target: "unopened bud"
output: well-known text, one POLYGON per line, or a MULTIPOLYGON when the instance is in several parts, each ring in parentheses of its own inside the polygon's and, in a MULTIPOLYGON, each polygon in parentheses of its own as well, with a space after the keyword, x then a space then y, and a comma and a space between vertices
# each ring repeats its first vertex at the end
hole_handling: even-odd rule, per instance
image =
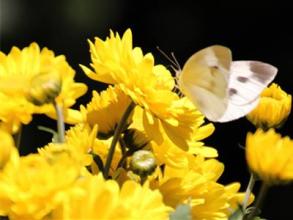
POLYGON ((157 165, 155 159, 155 158, 152 152, 145 150, 138 150, 140 151, 136 151, 132 156, 131 163, 130 162, 131 169, 133 172, 141 177, 145 177, 152 174, 155 170, 157 165))
POLYGON ((30 84, 30 88, 28 88, 28 94, 27 96, 28 100, 34 104, 39 106, 45 104, 53 102, 57 96, 58 96, 61 91, 61 81, 60 77, 56 74, 48 73, 43 73, 37 75, 32 79, 30 84))

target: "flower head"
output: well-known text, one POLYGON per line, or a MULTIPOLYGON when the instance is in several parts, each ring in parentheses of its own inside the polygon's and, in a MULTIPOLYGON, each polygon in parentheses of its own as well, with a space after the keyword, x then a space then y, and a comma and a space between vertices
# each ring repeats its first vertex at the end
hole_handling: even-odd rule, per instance
POLYGON ((252 172, 256 174, 260 179, 264 181, 268 184, 277 184, 281 182, 293 181, 293 141, 288 137, 283 138, 272 129, 266 132, 259 129, 253 134, 249 132, 246 139, 246 158, 248 165, 252 172))
POLYGON ((185 106, 179 98, 177 94, 172 91, 175 83, 170 72, 163 65, 155 65, 153 56, 149 53, 144 55, 140 47, 132 48, 132 34, 129 28, 124 34, 122 38, 118 34, 110 33, 110 37, 104 41, 98 38, 96 38, 94 43, 90 42, 91 64, 92 70, 85 66, 81 66, 87 76, 95 80, 110 84, 118 85, 122 91, 130 97, 134 103, 138 105, 143 109, 143 114, 139 116, 144 120, 143 124, 150 137, 158 142, 162 141, 161 133, 165 132, 170 139, 180 147, 186 149, 188 140, 190 139, 192 131, 191 127, 195 123, 197 115, 194 109, 185 106))
MULTIPOLYGON (((91 126, 98 125, 99 129, 99 137, 103 138, 107 138, 112 136, 117 125, 121 119, 123 114, 131 102, 130 98, 126 95, 121 90, 118 86, 113 87, 109 86, 107 90, 101 92, 100 94, 93 90, 93 95, 92 100, 88 103, 86 107, 81 106, 81 111, 83 115, 85 122, 91 126)), ((131 120, 131 117, 129 117, 127 124, 130 124, 131 120)))
POLYGON ((10 134, 5 131, 1 129, 0 130, 0 172, 6 165, 7 164, 16 157, 18 156, 17 149, 15 148, 13 140, 10 134))
POLYGON ((63 197, 65 191, 70 188, 79 176, 80 167, 69 155, 66 151, 60 151, 53 154, 43 156, 36 154, 31 154, 24 157, 20 157, 12 163, 7 164, 4 170, 0 175, 0 212, 12 219, 28 219, 32 220, 37 219, 41 219, 52 211, 56 207, 60 204, 65 197, 63 197))
POLYGON ((118 183, 112 180, 104 180, 101 174, 94 176, 90 176, 79 180, 76 184, 71 193, 68 194, 68 198, 64 205, 57 209, 51 214, 50 219, 104 219, 113 219, 117 220, 130 219, 168 219, 169 214, 172 209, 163 203, 161 194, 157 191, 153 191, 146 185, 142 186, 135 182, 131 181, 125 182, 121 188, 119 187, 118 183))
MULTIPOLYGON (((37 43, 33 43, 21 50, 16 47, 12 48, 8 55, 0 52, 0 97, 1 103, 6 103, 3 111, 1 107, 0 118, 4 123, 10 123, 15 132, 20 124, 28 124, 31 120, 31 115, 34 113, 44 113, 52 117, 55 117, 55 111, 53 106, 48 104, 40 106, 33 105, 29 100, 37 100, 39 104, 44 104, 54 96, 57 103, 62 106, 66 116, 70 115, 68 114, 69 108, 74 104, 76 99, 85 93, 87 88, 85 84, 74 82, 74 71, 68 64, 63 55, 55 56, 53 52, 44 47, 41 51, 37 43), (8 98, 10 102, 3 102, 8 98), (56 79, 52 84, 52 78, 56 79), (55 85, 58 80, 57 86, 55 85)), ((69 121, 70 121, 70 118, 66 117, 69 121)))
POLYGON ((269 87, 262 92, 260 100, 258 105, 252 112, 247 115, 248 120, 253 123, 256 127, 269 128, 275 128, 281 125, 287 118, 290 113, 291 109, 291 105, 292 99, 291 95, 289 95, 278 86, 278 85, 274 83, 269 87))
MULTIPOLYGON (((217 168, 217 163, 213 165, 209 162, 202 161, 205 167, 203 172, 196 168, 180 169, 165 167, 164 173, 155 178, 155 180, 151 182, 153 188, 159 189, 162 194, 164 199, 164 203, 174 208, 181 204, 189 204, 191 208, 192 219, 197 219, 202 220, 206 219, 217 220, 223 220, 227 219, 231 211, 238 207, 234 205, 240 202, 238 194, 239 187, 232 187, 226 187, 216 182, 217 177, 221 174, 222 170, 217 168), (206 175, 205 172, 214 172, 216 175, 206 175)), ((217 161, 211 160, 215 162, 217 161)))

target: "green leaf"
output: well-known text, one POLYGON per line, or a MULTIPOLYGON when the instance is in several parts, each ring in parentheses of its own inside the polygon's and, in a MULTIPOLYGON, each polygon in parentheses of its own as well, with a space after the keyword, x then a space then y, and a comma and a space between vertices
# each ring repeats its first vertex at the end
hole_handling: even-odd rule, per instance
POLYGON ((191 209, 190 205, 186 204, 181 204, 176 207, 175 211, 170 214, 170 220, 191 220, 192 218, 191 213, 191 209))
POLYGON ((243 210, 240 208, 242 207, 239 208, 230 216, 228 220, 242 220, 244 216, 243 210))
POLYGON ((54 130, 50 128, 42 126, 41 126, 36 127, 40 130, 47 132, 51 134, 52 134, 52 141, 53 143, 57 143, 58 141, 58 133, 54 130))

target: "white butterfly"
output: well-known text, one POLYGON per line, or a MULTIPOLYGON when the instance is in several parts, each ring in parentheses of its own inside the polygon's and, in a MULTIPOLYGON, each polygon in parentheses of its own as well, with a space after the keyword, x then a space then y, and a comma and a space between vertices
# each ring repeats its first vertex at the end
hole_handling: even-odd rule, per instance
POLYGON ((269 64, 258 61, 232 61, 232 55, 230 50, 226 47, 218 45, 214 45, 201 50, 190 57, 185 64, 182 70, 177 71, 176 75, 178 80, 179 87, 182 93, 187 96, 210 121, 219 122, 225 122, 234 120, 244 116, 254 109, 258 103, 260 94, 265 87, 273 80, 277 73, 277 68, 269 64))

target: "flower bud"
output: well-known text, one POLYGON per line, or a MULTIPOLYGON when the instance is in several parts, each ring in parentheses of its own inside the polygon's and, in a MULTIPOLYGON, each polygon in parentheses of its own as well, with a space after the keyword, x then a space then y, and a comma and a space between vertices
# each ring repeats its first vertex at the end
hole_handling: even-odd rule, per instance
POLYGON ((138 150, 140 151, 136 151, 132 156, 131 163, 130 161, 131 170, 136 174, 142 177, 145 177, 152 174, 156 168, 157 164, 156 163, 155 158, 152 152, 145 150, 138 150))
POLYGON ((269 128, 276 128, 282 125, 287 118, 291 110, 291 104, 292 100, 291 95, 289 95, 278 86, 278 85, 274 83, 269 87, 262 92, 258 106, 250 113, 247 115, 247 119, 257 127, 262 128, 265 130, 269 128))
POLYGON ((34 104, 38 106, 49 103, 53 102, 56 97, 58 96, 61 91, 61 81, 60 77, 56 74, 52 73, 42 73, 37 75, 33 78, 32 79, 30 83, 30 88, 28 88, 27 95, 27 99, 34 104))

